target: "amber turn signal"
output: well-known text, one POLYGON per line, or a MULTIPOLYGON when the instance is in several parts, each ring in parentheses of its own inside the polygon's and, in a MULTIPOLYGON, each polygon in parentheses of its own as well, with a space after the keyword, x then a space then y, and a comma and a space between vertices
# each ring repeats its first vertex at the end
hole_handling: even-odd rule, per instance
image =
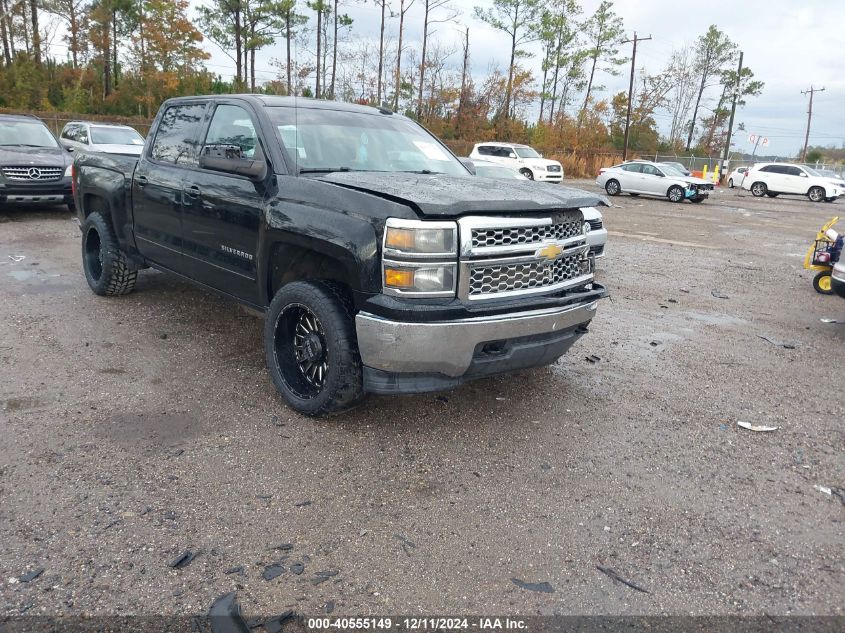
POLYGON ((385 286, 395 288, 414 288, 414 271, 406 269, 385 268, 384 273, 384 278, 385 286))

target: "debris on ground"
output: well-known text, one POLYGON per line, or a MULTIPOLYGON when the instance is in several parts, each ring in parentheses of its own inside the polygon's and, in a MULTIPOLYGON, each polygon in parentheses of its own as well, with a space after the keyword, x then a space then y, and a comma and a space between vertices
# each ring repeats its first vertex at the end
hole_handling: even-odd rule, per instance
POLYGON ((21 261, 26 258, 25 257, 24 255, 8 255, 8 257, 11 261, 16 263, 21 261))
POLYGON ((659 341, 654 340, 650 342, 650 344, 652 347, 656 347, 660 345, 662 343, 659 341))
POLYGON ((782 341, 770 337, 765 335, 758 335, 758 337, 776 346, 781 347, 785 349, 794 349, 801 344, 797 341, 782 341))
POLYGON ((409 549, 416 549, 416 544, 405 537, 399 534, 394 534, 395 538, 402 542, 402 547, 406 554, 410 555, 409 549))
POLYGON ((613 569, 597 565, 596 569, 608 576, 615 581, 619 582, 637 591, 649 594, 649 591, 622 577, 615 571, 613 569))
POLYGON ((242 575, 244 574, 245 569, 243 565, 238 566, 227 569, 224 573, 224 574, 229 575, 235 574, 242 575))
POLYGON ((266 633, 280 633, 283 627, 283 623, 294 616, 294 612, 290 610, 278 616, 265 620, 262 625, 266 633))
POLYGON ((313 585, 318 585, 329 580, 332 577, 337 576, 339 572, 336 570, 323 570, 315 573, 315 577, 310 580, 313 585))
POLYGON ((821 322, 827 324, 834 324, 839 323, 839 321, 835 319, 831 318, 826 318, 824 317, 819 319, 821 322))
POLYGON ((552 593, 556 590, 547 582, 534 583, 526 582, 517 578, 511 578, 511 581, 519 588, 531 591, 546 593, 552 593))
POLYGON ((737 426, 751 431, 758 432, 769 432, 778 430, 779 427, 770 426, 762 425, 757 425, 747 422, 742 421, 738 421, 737 426))
POLYGON ((262 572, 262 576, 264 580, 268 581, 272 580, 281 575, 286 571, 283 565, 277 562, 267 566, 262 572))
POLYGON ((600 361, 601 359, 599 356, 595 355, 590 355, 585 357, 585 360, 590 363, 594 364, 600 361))
POLYGON ((304 569, 304 565, 301 563, 294 563, 290 565, 290 570, 293 574, 297 575, 301 575, 303 573, 304 569))
POLYGON ((305 500, 294 504, 296 508, 297 507, 304 507, 312 505, 312 501, 310 500, 305 500))
POLYGON ((176 558, 169 563, 168 562, 168 566, 174 569, 180 569, 186 566, 195 558, 197 554, 189 550, 186 550, 176 558))
POLYGON ((271 550, 291 551, 295 546, 291 543, 283 543, 267 548, 271 550))
POLYGON ((686 288, 682 287, 683 288, 679 288, 679 291, 683 293, 689 294, 690 292, 690 290, 686 288))
POLYGON ((323 609, 326 614, 330 614, 334 611, 335 605, 336 604, 332 601, 327 601, 329 602, 326 602, 323 609))
POLYGON ((217 598, 212 604, 208 613, 208 618, 210 622, 212 633, 248 633, 250 629, 241 614, 240 607, 236 599, 236 592, 232 592, 217 598))
POLYGON ((20 576, 18 580, 23 583, 27 583, 32 581, 38 578, 45 570, 43 567, 42 568, 38 568, 20 576))
POLYGON ((833 492, 831 488, 824 486, 818 485, 814 485, 813 488, 818 491, 823 493, 829 496, 832 496, 833 492))
POLYGON ((715 298, 724 299, 728 299, 729 297, 728 295, 719 290, 715 289, 711 290, 711 295, 715 298))

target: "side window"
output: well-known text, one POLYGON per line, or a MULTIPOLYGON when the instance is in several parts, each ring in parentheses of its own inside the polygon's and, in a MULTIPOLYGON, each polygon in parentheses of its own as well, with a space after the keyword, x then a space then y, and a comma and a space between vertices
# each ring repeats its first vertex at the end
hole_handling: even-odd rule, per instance
POLYGON ((497 148, 497 154, 499 157, 506 158, 510 158, 510 154, 513 153, 513 149, 509 147, 499 147, 501 148, 497 148))
POLYGON ((222 104, 217 106, 210 124, 204 145, 235 145, 240 147, 242 156, 250 158, 255 155, 257 144, 257 135, 253 124, 248 113, 240 106, 222 104))
POLYGON ((482 155, 489 156, 494 154, 493 148, 486 146, 479 146, 478 151, 479 154, 482 155))
POLYGON ((75 141, 86 144, 89 142, 88 128, 84 125, 80 125, 76 130, 75 137, 75 141))
POLYGON ((637 163, 633 163, 629 164, 622 165, 622 169, 628 172, 637 173, 641 173, 642 169, 642 165, 637 163))
POLYGON ((73 131, 76 126, 68 124, 64 128, 61 134, 61 138, 69 140, 74 140, 73 135, 73 131))
POLYGON ((775 166, 771 165, 768 165, 763 167, 758 171, 769 173, 777 173, 775 166))
POLYGON ((655 176, 662 175, 654 166, 650 165, 642 165, 642 173, 647 175, 651 175, 655 176))
POLYGON ((795 176, 801 176, 804 172, 800 168, 791 166, 786 168, 788 175, 795 176))
POLYGON ((195 166, 197 162, 196 134, 198 126, 202 119, 205 109, 205 104, 187 104, 171 106, 162 115, 155 138, 150 150, 150 157, 154 160, 175 164, 195 166))

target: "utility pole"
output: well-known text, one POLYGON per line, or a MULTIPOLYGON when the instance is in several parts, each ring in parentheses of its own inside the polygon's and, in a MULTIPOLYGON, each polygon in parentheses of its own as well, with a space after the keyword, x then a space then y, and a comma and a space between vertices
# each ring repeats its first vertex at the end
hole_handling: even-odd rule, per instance
POLYGON ((812 115, 813 96, 815 92, 820 92, 825 90, 824 87, 816 89, 811 85, 811 89, 802 92, 803 95, 810 94, 808 113, 807 128, 806 127, 805 141, 802 154, 802 162, 806 162, 806 157, 808 146, 809 135, 812 115))
POLYGON ((633 47, 628 99, 624 137, 623 156, 623 161, 627 160, 627 156, 629 136, 629 131, 632 106, 635 69, 635 65, 637 46, 638 41, 645 41, 653 39, 650 34, 648 38, 638 38, 636 31, 632 40, 626 40, 620 43, 633 43, 633 47))
POLYGON ((734 121, 737 102, 741 89, 741 76, 743 64, 743 57, 744 53, 740 50, 736 84, 734 88, 732 105, 726 141, 722 163, 721 173, 723 176, 728 166, 732 129, 734 121))

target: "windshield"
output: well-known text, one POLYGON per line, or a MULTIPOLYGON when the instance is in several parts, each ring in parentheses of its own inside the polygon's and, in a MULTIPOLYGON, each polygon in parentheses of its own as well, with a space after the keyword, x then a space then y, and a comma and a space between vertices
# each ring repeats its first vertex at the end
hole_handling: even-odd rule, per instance
POLYGON ((504 179, 513 179, 526 180, 524 176, 521 175, 517 172, 504 167, 489 165, 483 165, 475 164, 476 171, 476 175, 480 177, 484 177, 504 179))
POLYGON ((660 165, 660 169, 667 175, 678 176, 685 176, 684 172, 673 166, 673 164, 665 163, 660 165))
POLYGON ((144 144, 144 139, 138 132, 130 128, 125 128, 101 126, 91 126, 90 131, 92 144, 138 145, 139 146, 144 144))
POLYGON ((517 147, 513 149, 520 158, 541 158, 541 155, 533 149, 529 147, 517 147))
POLYGON ((39 121, 10 121, 6 120, 0 126, 0 146, 20 146, 43 147, 53 148, 58 147, 58 143, 45 125, 39 121))
POLYGON ((413 122, 395 115, 345 111, 317 108, 267 107, 267 113, 277 129, 283 145, 297 165, 299 172, 362 171, 436 173, 464 176, 469 176, 467 169, 429 133, 413 122))

